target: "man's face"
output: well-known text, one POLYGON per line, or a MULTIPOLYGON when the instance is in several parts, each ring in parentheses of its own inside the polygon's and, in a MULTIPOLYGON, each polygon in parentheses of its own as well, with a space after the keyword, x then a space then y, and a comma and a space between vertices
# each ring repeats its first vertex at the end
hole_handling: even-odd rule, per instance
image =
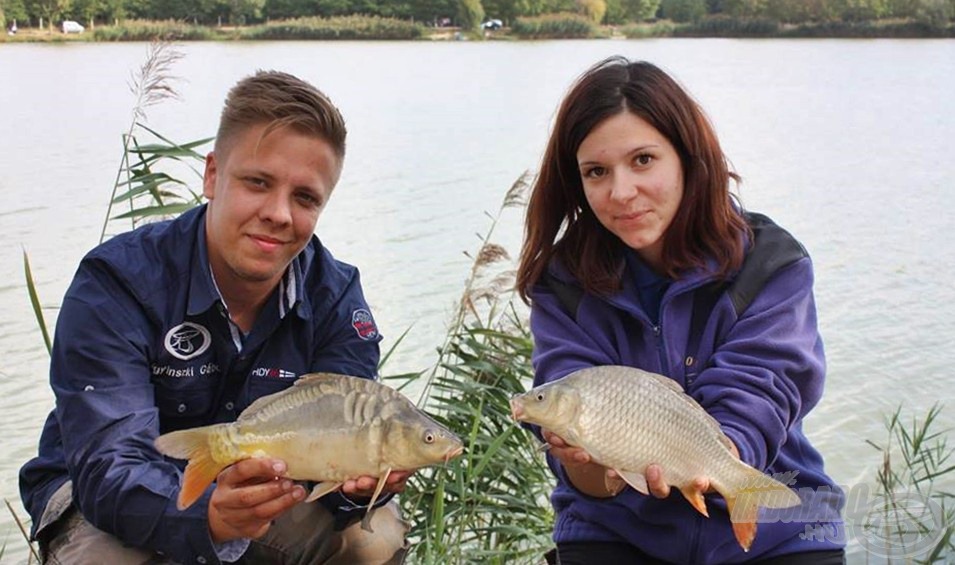
POLYGON ((262 137, 267 124, 259 124, 239 133, 220 148, 219 154, 211 153, 206 158, 203 194, 210 200, 206 221, 206 231, 211 267, 220 288, 234 289, 263 284, 274 288, 291 261, 307 244, 315 229, 318 218, 327 203, 341 171, 341 161, 327 141, 286 128, 279 128, 262 137))

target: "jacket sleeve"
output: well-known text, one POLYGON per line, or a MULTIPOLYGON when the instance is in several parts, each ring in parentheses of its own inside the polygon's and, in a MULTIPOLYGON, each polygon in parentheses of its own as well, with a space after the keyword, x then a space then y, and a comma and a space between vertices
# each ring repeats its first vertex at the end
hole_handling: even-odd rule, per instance
POLYGON ((817 404, 822 395, 825 372, 823 344, 817 328, 817 316, 812 288, 813 276, 811 261, 808 256, 783 269, 769 280, 761 292, 718 344, 707 368, 702 371, 689 392, 721 425, 724 431, 737 447, 743 461, 758 469, 765 469, 773 463, 790 430, 817 404))
POLYGON ((316 324, 316 341, 318 345, 310 370, 319 372, 324 371, 376 379, 380 357, 379 344, 382 338, 363 293, 357 268, 348 280, 340 295, 324 321, 316 324))
POLYGON ((159 418, 150 377, 148 329, 151 325, 140 303, 101 265, 92 260, 84 260, 66 296, 58 318, 51 362, 51 383, 56 399, 56 415, 61 431, 66 462, 73 485, 74 503, 89 522, 132 546, 155 550, 183 563, 194 563, 200 556, 208 563, 218 563, 207 522, 208 491, 198 502, 182 513, 175 505, 180 473, 174 464, 164 459, 152 445, 159 432, 159 418))

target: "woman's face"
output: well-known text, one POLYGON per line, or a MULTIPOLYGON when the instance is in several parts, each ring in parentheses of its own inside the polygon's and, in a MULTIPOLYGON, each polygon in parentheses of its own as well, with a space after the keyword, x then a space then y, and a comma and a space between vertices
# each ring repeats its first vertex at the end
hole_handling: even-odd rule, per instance
POLYGON ((601 224, 642 257, 655 271, 662 272, 661 254, 664 234, 675 216, 682 199, 684 188, 682 165, 676 150, 662 134, 643 119, 628 111, 624 111, 599 123, 584 139, 577 151, 577 162, 586 199, 601 224))

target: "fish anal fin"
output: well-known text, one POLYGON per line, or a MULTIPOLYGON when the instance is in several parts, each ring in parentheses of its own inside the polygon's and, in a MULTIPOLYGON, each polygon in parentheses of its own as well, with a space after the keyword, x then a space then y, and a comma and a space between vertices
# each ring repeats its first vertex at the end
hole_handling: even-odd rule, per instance
POLYGON ((756 521, 758 512, 757 498, 755 495, 744 492, 735 497, 726 498, 727 508, 729 512, 734 536, 744 552, 748 552, 756 536, 757 525, 756 521))
POLYGON ((680 492, 686 499, 699 513, 708 518, 708 512, 703 494, 692 481, 691 483, 679 488, 680 492))
POLYGON ((188 508, 198 500, 209 486, 214 482, 217 476, 227 465, 214 461, 208 450, 194 453, 186 467, 183 475, 181 487, 177 502, 177 508, 182 511, 188 508))
POLYGON ((378 483, 370 501, 364 517, 363 517, 360 528, 373 534, 373 530, 371 526, 371 517, 374 509, 374 505, 383 489, 392 470, 391 468, 388 468, 379 479, 378 483))
MULTIPOLYGON (((617 469, 613 470, 630 486, 639 492, 645 495, 649 495, 649 489, 645 475, 641 473, 632 471, 624 471, 617 469)), ((608 484, 608 490, 610 490, 610 485, 608 484)))
POLYGON ((316 484, 310 494, 305 500, 305 502, 312 502, 326 495, 339 489, 343 483, 331 481, 327 481, 316 484))

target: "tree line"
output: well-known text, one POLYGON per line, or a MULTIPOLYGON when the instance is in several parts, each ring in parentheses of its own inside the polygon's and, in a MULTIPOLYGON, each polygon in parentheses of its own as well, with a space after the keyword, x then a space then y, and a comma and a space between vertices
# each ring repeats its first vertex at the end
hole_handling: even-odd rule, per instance
POLYGON ((955 18, 955 0, 0 0, 0 22, 17 22, 19 26, 55 25, 62 20, 76 20, 88 25, 111 24, 129 19, 174 20, 203 25, 248 25, 274 20, 317 16, 328 17, 357 14, 409 20, 432 26, 457 25, 469 27, 488 18, 500 19, 507 26, 517 18, 538 16, 555 13, 578 13, 600 24, 620 25, 664 18, 677 22, 694 22, 709 17, 725 17, 746 19, 769 19, 785 24, 841 22, 866 22, 882 20, 912 20, 944 27, 955 18))

